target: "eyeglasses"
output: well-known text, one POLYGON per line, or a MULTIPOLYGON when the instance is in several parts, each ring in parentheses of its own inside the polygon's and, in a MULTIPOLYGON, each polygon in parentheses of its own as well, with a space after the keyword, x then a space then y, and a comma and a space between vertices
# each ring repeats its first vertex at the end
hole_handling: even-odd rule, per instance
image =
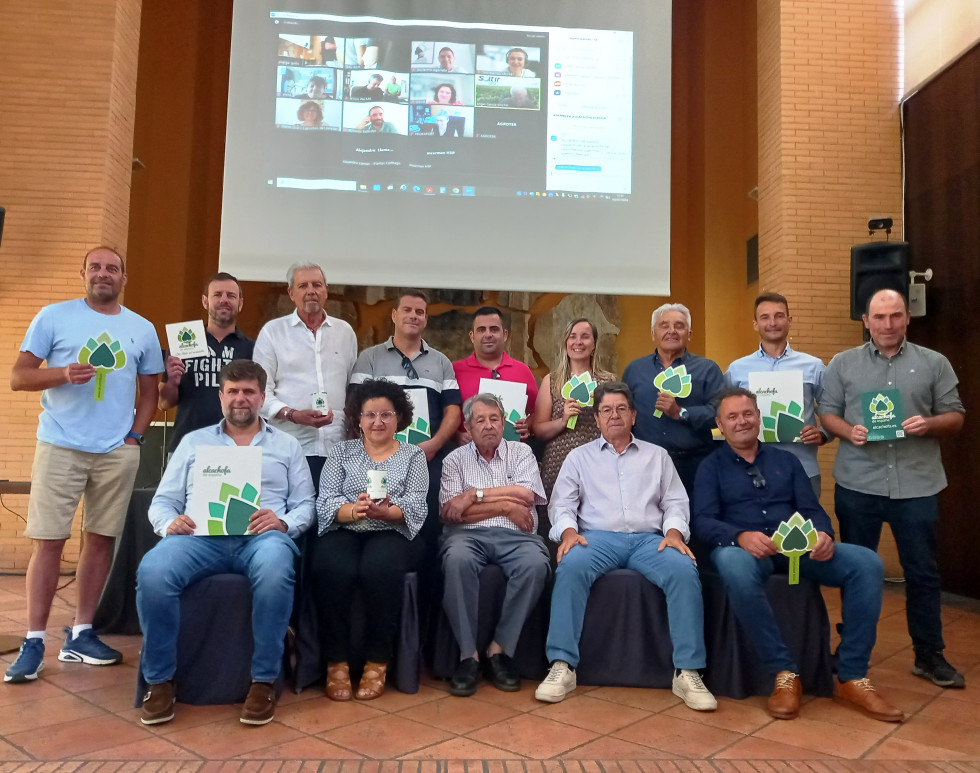
POLYGON ((746 467, 746 472, 752 479, 753 486, 758 489, 765 488, 766 486, 766 480, 759 469, 754 463, 746 467))
POLYGON ((370 422, 373 422, 379 418, 383 423, 388 423, 392 421, 396 418, 396 412, 387 410, 379 412, 373 411, 361 412, 360 416, 362 419, 366 419, 370 422))
POLYGON ((620 416, 626 416, 631 410, 627 405, 620 405, 615 407, 609 406, 600 407, 597 412, 603 417, 606 418, 610 417, 614 413, 620 416))
POLYGON ((491 378, 495 380, 498 380, 502 378, 501 374, 495 369, 491 369, 491 378))
POLYGON ((406 355, 402 355, 401 367, 406 371, 406 373, 409 379, 416 380, 420 377, 411 360, 406 355))

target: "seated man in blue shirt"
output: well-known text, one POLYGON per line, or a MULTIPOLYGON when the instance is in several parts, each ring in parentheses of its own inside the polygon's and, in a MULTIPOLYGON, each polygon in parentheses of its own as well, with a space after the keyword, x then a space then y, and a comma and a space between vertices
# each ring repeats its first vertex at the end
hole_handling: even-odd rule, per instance
POLYGON ((900 722, 904 717, 902 711, 883 700, 866 677, 882 601, 883 565, 876 552, 850 544, 835 544, 831 520, 820 505, 802 465, 794 455, 758 441, 761 418, 755 395, 744 388, 732 388, 720 393, 716 422, 727 442, 702 463, 696 477, 692 525, 695 535, 712 548, 711 559, 721 576, 734 611, 760 659, 775 677, 775 688, 767 704, 770 715, 780 720, 798 717, 801 691, 798 667, 785 644, 763 585, 776 568, 786 568, 789 559, 779 554, 771 538, 777 526, 797 512, 810 521, 819 533, 816 547, 800 559, 799 575, 823 585, 842 588, 842 637, 839 649, 837 694, 878 720, 900 722))
POLYGON ((602 436, 569 452, 554 485, 549 511, 552 527, 548 536, 559 544, 546 654, 551 664, 550 672, 535 692, 536 699, 556 703, 575 688, 580 639, 590 588, 597 578, 616 568, 637 570, 665 592, 674 663, 673 692, 694 710, 711 711, 718 706, 697 672, 706 666, 701 588, 693 555, 686 542, 689 537, 689 500, 679 476, 665 449, 635 438, 631 432, 637 417, 632 392, 624 382, 604 382, 595 389, 596 420, 602 436))
POLYGON ((143 701, 141 722, 147 725, 167 722, 174 717, 176 648, 180 617, 180 596, 185 587, 205 577, 220 573, 241 573, 250 579, 253 597, 253 631, 252 684, 242 710, 241 722, 250 725, 266 724, 273 719, 276 700, 273 684, 280 672, 284 639, 293 604, 294 558, 299 552, 293 540, 313 523, 315 499, 311 475, 298 440, 266 423, 258 414, 265 398, 266 371, 252 360, 232 360, 219 372, 219 395, 224 421, 185 435, 174 454, 149 508, 149 517, 156 532, 165 538, 143 557, 137 576, 137 606, 144 636, 141 669, 149 688, 143 701), (250 515, 247 536, 194 536, 195 523, 185 510, 193 489, 195 453, 202 446, 259 446, 262 452, 261 508, 250 515))

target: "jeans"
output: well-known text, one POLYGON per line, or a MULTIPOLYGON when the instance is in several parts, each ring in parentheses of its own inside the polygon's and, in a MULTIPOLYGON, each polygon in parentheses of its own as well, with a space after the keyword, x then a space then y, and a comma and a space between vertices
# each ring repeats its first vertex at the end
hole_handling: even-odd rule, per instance
MULTIPOLYGON (((281 670, 285 636, 293 603, 294 559, 299 552, 293 541, 282 532, 271 531, 255 536, 213 536, 169 535, 145 555, 137 571, 137 606, 143 634, 142 669, 146 682, 151 685, 173 679, 176 671, 176 650, 180 619, 180 597, 184 588, 203 578, 220 573, 238 573, 248 577, 252 587, 252 632, 254 647, 251 669, 252 680, 264 682, 274 682, 281 670)), ((234 646, 234 632, 229 632, 229 646, 234 646)))
POLYGON ((636 570, 666 594, 669 629, 673 650, 674 667, 680 669, 703 669, 706 663, 703 629, 703 607, 700 582, 694 561, 671 547, 658 552, 658 548, 664 537, 660 532, 623 533, 592 530, 581 533, 589 544, 574 546, 563 558, 556 570, 546 651, 548 661, 563 660, 575 668, 579 660, 579 644, 590 588, 597 578, 614 569, 626 568, 636 570))
MULTIPOLYGON (((874 645, 882 601, 883 565, 876 553, 862 547, 836 543, 833 557, 827 561, 817 561, 805 556, 800 559, 800 576, 820 584, 841 589, 842 609, 841 643, 838 652, 838 675, 841 682, 862 678, 867 674, 870 654, 874 645)), ((800 669, 786 646, 765 592, 765 582, 776 568, 787 568, 788 559, 781 555, 758 559, 738 546, 721 546, 712 551, 711 560, 721 576, 735 615, 763 664, 773 674, 786 670, 799 673, 800 669)))
POLYGON ((941 617, 941 586, 936 554, 936 528, 938 520, 938 505, 936 496, 898 499, 858 492, 836 485, 835 490, 835 507, 842 541, 877 550, 883 521, 888 522, 894 536, 905 578, 907 623, 909 633, 916 651, 942 651, 944 647, 941 617))

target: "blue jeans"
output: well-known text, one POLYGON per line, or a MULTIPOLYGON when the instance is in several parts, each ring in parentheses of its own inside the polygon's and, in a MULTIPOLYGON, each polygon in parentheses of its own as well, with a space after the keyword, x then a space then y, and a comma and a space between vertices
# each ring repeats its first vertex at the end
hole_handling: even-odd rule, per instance
POLYGON ((886 496, 866 494, 835 485, 835 509, 839 522, 842 541, 877 550, 883 521, 888 522, 894 536, 905 578, 907 623, 909 633, 916 651, 942 651, 944 647, 941 617, 941 584, 936 555, 936 530, 938 518, 938 505, 936 496, 902 499, 892 499, 886 496))
MULTIPOLYGON (((838 652, 838 675, 841 682, 865 677, 867 673, 870 654, 874 645, 882 601, 883 565, 876 553, 862 547, 836 543, 833 557, 827 561, 814 561, 808 555, 800 559, 800 576, 822 585, 840 588, 842 601, 841 643, 838 652)), ((764 666, 773 674, 783 670, 799 673, 800 669, 785 644, 764 588, 765 582, 775 569, 788 567, 788 558, 780 555, 758 559, 739 546, 722 546, 712 550, 711 559, 722 579, 734 612, 764 666)))
POLYGON ((671 547, 658 552, 658 548, 664 537, 658 532, 624 533, 592 530, 581 533, 589 544, 573 546, 563 557, 556 570, 546 651, 548 661, 563 660, 575 668, 579 660, 579 644, 589 592, 596 579, 609 571, 619 568, 634 569, 664 591, 666 597, 670 637, 672 642, 674 667, 680 669, 703 669, 706 663, 703 629, 703 606, 700 582, 694 561, 671 547))
MULTIPOLYGON (((137 573, 137 606, 144 639, 141 659, 143 676, 148 684, 156 684, 173 679, 176 671, 176 651, 180 617, 180 597, 184 588, 203 578, 219 573, 239 573, 248 577, 252 587, 252 631, 254 646, 251 670, 254 681, 273 682, 280 674, 285 636, 293 604, 294 558, 299 552, 293 541, 282 532, 271 531, 255 536, 212 536, 168 535, 144 556, 137 573)), ((234 644, 235 632, 228 632, 230 645, 234 644)))

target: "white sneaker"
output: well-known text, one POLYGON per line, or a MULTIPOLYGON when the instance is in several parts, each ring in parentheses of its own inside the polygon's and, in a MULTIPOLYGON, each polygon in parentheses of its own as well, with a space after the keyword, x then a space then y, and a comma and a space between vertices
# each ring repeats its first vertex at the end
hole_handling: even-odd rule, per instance
POLYGON ((543 702, 554 703, 562 701, 567 694, 575 690, 577 683, 575 671, 565 661, 557 660, 552 663, 548 675, 535 691, 535 698, 543 702))
POLYGON ((672 690, 674 694, 681 698, 689 708, 699 711, 714 711, 718 706, 715 698, 705 686, 698 672, 694 670, 683 669, 676 673, 672 681, 672 690))

